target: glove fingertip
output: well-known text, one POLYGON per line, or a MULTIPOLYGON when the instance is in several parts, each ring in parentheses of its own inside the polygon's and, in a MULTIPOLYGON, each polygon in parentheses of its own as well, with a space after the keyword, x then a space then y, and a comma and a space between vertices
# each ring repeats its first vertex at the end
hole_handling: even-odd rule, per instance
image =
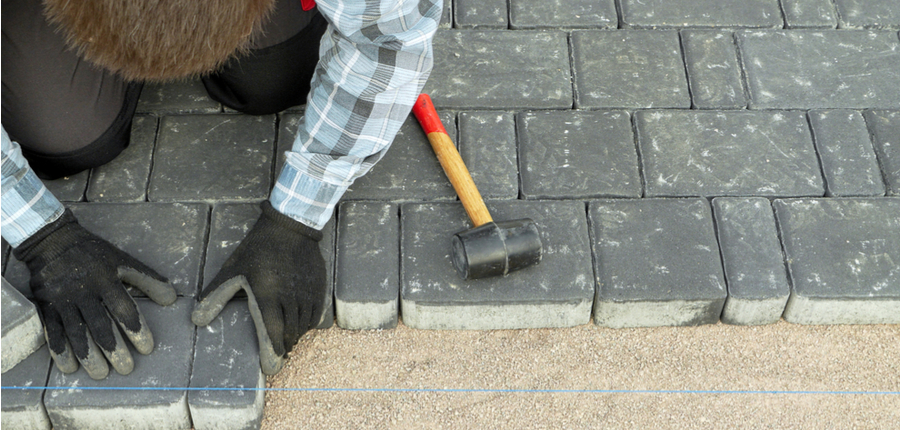
POLYGON ((57 368, 62 372, 67 374, 75 372, 79 367, 78 362, 72 350, 71 346, 67 341, 63 339, 63 347, 60 351, 56 351, 52 345, 56 342, 51 342, 50 337, 45 326, 45 337, 50 348, 49 347, 50 354, 57 368))

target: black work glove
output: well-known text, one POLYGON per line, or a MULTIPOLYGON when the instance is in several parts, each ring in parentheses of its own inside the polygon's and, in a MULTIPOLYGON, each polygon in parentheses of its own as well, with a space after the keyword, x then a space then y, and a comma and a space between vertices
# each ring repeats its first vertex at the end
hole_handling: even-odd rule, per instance
POLYGON ((199 326, 208 326, 240 288, 246 291, 249 307, 256 329, 259 345, 261 370, 271 376, 282 369, 284 357, 306 331, 318 324, 324 310, 326 287, 325 263, 318 246, 322 233, 280 213, 266 201, 261 204, 262 212, 258 221, 224 264, 218 274, 201 294, 199 303, 192 314, 192 321, 199 326))
POLYGON ((77 371, 79 361, 92 379, 104 379, 109 373, 108 361, 118 373, 126 375, 134 369, 133 359, 116 325, 122 329, 138 352, 145 354, 152 352, 154 345, 152 333, 122 281, 135 286, 160 305, 169 305, 175 301, 177 295, 165 278, 124 252, 80 226, 71 211, 67 209, 59 219, 42 228, 14 250, 15 257, 26 263, 31 275, 30 285, 44 322, 45 336, 55 363, 62 372, 69 373, 77 371))

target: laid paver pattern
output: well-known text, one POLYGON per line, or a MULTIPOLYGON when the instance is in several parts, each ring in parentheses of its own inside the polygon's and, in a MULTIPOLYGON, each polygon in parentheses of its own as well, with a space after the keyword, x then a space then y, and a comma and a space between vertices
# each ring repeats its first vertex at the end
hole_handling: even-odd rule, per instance
MULTIPOLYGON (((896 0, 708 0, 496 1, 448 0, 434 45, 435 67, 426 88, 497 220, 531 217, 540 225, 545 250, 540 264, 505 277, 463 282, 449 261, 450 235, 471 226, 416 121, 410 116, 382 161, 349 188, 322 241, 333 302, 319 327, 390 329, 398 324, 427 329, 484 329, 597 325, 616 327, 707 324, 767 324, 781 319, 802 324, 900 323, 900 13, 896 0)), ((149 428, 256 428, 262 394, 246 391, 85 391, 77 386, 218 387, 227 382, 261 388, 254 338, 240 298, 210 327, 198 329, 188 319, 193 300, 252 225, 292 142, 304 107, 262 117, 241 115, 209 99, 200 80, 145 85, 133 126, 131 146, 111 164, 49 183, 48 187, 89 228, 170 278, 180 297, 175 305, 164 308, 138 298, 158 342, 153 355, 135 357, 135 373, 93 382, 83 371, 67 376, 52 367, 43 348, 3 375, 4 386, 46 384, 72 389, 3 391, 3 427, 88 427, 114 419, 149 428)), ((28 272, 3 243, 3 278, 28 297, 28 272)))

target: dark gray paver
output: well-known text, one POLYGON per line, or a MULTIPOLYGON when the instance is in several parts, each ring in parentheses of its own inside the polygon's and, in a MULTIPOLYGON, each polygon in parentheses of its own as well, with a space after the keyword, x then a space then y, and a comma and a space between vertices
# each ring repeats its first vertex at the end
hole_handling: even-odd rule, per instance
POLYGON ((895 0, 834 0, 836 6, 840 17, 840 28, 900 28, 900 9, 895 0))
POLYGON ((737 56, 737 50, 732 32, 712 30, 683 30, 681 36, 691 93, 692 107, 701 109, 724 108, 744 108, 747 104, 747 98, 742 82, 741 68, 737 56))
POLYGON ((88 201, 97 202, 138 202, 146 200, 152 155, 157 131, 158 120, 155 116, 143 115, 136 115, 133 120, 130 145, 116 158, 107 164, 93 169, 88 185, 86 195, 88 201))
POLYGON ((618 0, 621 11, 621 25, 625 28, 660 28, 683 27, 731 27, 782 28, 783 22, 778 0, 618 0))
POLYGON ((900 195, 900 110, 875 110, 866 112, 865 116, 868 126, 871 131, 874 145, 884 177, 889 194, 894 195, 900 195))
MULTIPOLYGON (((81 224, 90 231, 112 243, 166 277, 180 296, 194 296, 199 292, 198 284, 207 224, 208 207, 202 204, 126 203, 85 203, 69 205, 81 224)), ((5 279, 27 297, 32 297, 28 283, 30 277, 26 265, 11 257, 5 279)), ((144 296, 140 290, 129 287, 129 291, 136 296, 144 296)))
POLYGON ((193 426, 196 430, 211 429, 257 429, 261 426, 265 394, 265 377, 260 368, 255 327, 245 300, 229 302, 217 318, 208 325, 197 329, 190 381, 190 388, 243 388, 252 390, 197 390, 188 392, 188 404, 193 426))
POLYGON ((558 31, 439 31, 434 40, 434 67, 424 91, 430 94, 436 106, 442 108, 483 109, 512 108, 570 108, 572 104, 572 92, 567 33, 558 31))
POLYGON ((900 42, 896 33, 891 31, 839 31, 793 30, 789 31, 742 31, 737 33, 743 62, 746 72, 751 99, 750 106, 755 109, 788 108, 887 108, 900 106, 900 42))
POLYGON ((343 202, 339 210, 335 279, 335 302, 337 326, 346 329, 384 329, 396 327, 398 320, 400 279, 399 208, 394 204, 383 202, 343 202))
POLYGON ((460 112, 459 117, 459 151, 481 195, 488 199, 516 199, 519 195, 519 187, 516 136, 516 124, 514 114, 507 112, 460 112))
POLYGON ((732 111, 726 112, 665 110, 665 111, 637 111, 635 119, 647 196, 824 196, 824 186, 805 113, 798 111, 732 111))
POLYGON ((507 0, 456 0, 454 10, 453 8, 455 28, 463 29, 506 29, 509 24, 507 5, 507 0))
POLYGON ((52 180, 41 180, 51 193, 61 202, 80 202, 85 200, 84 196, 90 174, 90 170, 86 170, 66 177, 52 180))
MULTIPOLYGON (((399 201, 422 200, 450 200, 456 198, 456 194, 441 167, 422 128, 413 116, 409 116, 402 126, 388 151, 380 161, 364 176, 355 181, 343 197, 344 200, 392 200, 399 201)), ((456 142, 455 114, 448 112, 439 112, 442 122, 452 140, 456 142)))
POLYGON ((510 26, 515 29, 542 28, 615 28, 619 25, 614 0, 552 0, 548 1, 534 0, 510 0, 509 4, 510 26))
POLYGON ((581 112, 565 111, 561 112, 527 112, 518 116, 520 164, 523 197, 530 199, 551 198, 582 198, 607 196, 626 197, 640 197, 642 192, 636 151, 630 118, 626 111, 587 111, 581 112))
POLYGON ((472 227, 459 203, 406 204, 401 207, 401 253, 401 313, 404 325, 422 329, 496 329, 564 327, 586 324, 589 320, 594 288, 592 280, 591 258, 584 204, 580 202, 493 201, 486 203, 495 220, 509 220, 530 217, 538 224, 543 244, 543 256, 540 264, 512 273, 505 277, 465 281, 460 278, 450 262, 450 239, 453 234, 472 227))
POLYGON ((575 103, 577 108, 632 108, 671 107, 688 108, 691 104, 686 75, 677 31, 621 31, 576 31, 572 33, 573 63, 575 87, 575 103))
POLYGON ((271 174, 275 143, 275 116, 217 115, 164 116, 160 121, 158 142, 154 155, 149 188, 149 201, 263 200, 268 196, 271 184, 271 174))
MULTIPOLYGON (((51 428, 51 424, 42 401, 44 390, 34 389, 23 390, 11 389, 3 389, 2 394, 2 414, 0 414, 0 427, 7 429, 27 429, 34 430, 51 428)), ((50 369, 51 361, 48 346, 43 346, 12 369, 3 373, 2 378, 3 387, 42 387, 46 385, 50 369)))
POLYGON ((5 373, 24 360, 31 354, 43 345, 45 341, 42 323, 35 306, 4 279, 2 279, 2 312, 2 328, 2 343, 2 372, 5 373))
POLYGON ((876 196, 885 194, 885 188, 878 162, 863 116, 856 110, 817 110, 808 113, 814 136, 815 143, 825 179, 826 189, 826 196, 876 196))
MULTIPOLYGON (((209 237, 203 274, 203 288, 214 278, 227 259, 253 226, 262 211, 257 203, 223 203, 217 205, 213 208, 211 216, 209 237)), ((333 292, 334 242, 334 220, 327 222, 323 229, 323 238, 319 245, 326 264, 326 282, 328 290, 326 297, 326 311, 317 328, 327 328, 333 326, 334 316, 332 298, 333 292)), ((239 291, 236 296, 244 296, 243 291, 239 291)))
POLYGON ((172 305, 163 307, 145 299, 137 300, 140 309, 152 331, 155 343, 155 350, 150 355, 142 355, 132 349, 134 372, 124 376, 112 371, 106 379, 92 380, 82 367, 72 374, 64 374, 54 366, 51 371, 48 383, 48 387, 72 387, 65 389, 47 389, 44 398, 44 405, 55 429, 116 428, 151 429, 186 429, 191 427, 186 390, 84 390, 79 388, 103 387, 187 387, 190 379, 195 327, 189 318, 194 301, 190 298, 180 298, 172 305))
POLYGON ((837 25, 837 19, 835 6, 832 0, 781 0, 782 9, 784 13, 785 27, 790 29, 799 28, 835 28, 837 25))
POLYGON ((709 204, 704 199, 643 199, 639 200, 601 200, 590 203, 589 211, 598 287, 593 314, 595 324, 612 328, 712 324, 718 321, 727 295, 725 282, 709 204))
POLYGON ((790 293, 784 259, 773 212, 769 200, 765 198, 724 198, 713 199, 713 206, 728 292, 721 318, 724 323, 744 325, 770 324, 780 320, 790 293))
POLYGON ((900 323, 900 232, 900 198, 847 199, 812 199, 776 200, 774 205, 778 219, 792 283, 792 291, 784 315, 786 321, 803 324, 895 324, 900 323))
POLYGON ((158 115, 164 115, 180 113, 219 113, 222 105, 210 99, 200 79, 185 80, 156 84, 145 84, 143 88, 139 102, 136 109, 138 113, 152 113, 158 115))

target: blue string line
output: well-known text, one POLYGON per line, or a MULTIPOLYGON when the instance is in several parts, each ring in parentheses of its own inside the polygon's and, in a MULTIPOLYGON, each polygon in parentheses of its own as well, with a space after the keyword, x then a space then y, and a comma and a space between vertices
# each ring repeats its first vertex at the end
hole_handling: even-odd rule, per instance
POLYGON ((788 395, 900 395, 900 391, 828 391, 754 390, 658 390, 598 389, 451 389, 425 388, 283 388, 249 387, 245 388, 237 387, 77 387, 43 386, 22 387, 14 386, 2 386, 1 390, 87 390, 120 391, 260 391, 283 392, 353 392, 376 393, 503 393, 548 394, 765 394, 788 395))

